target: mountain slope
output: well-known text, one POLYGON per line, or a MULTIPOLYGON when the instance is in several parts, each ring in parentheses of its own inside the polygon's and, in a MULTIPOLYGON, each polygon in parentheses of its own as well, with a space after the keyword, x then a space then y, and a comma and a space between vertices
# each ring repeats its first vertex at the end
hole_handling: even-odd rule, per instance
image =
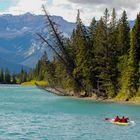
MULTIPOLYGON (((18 16, 6 15, 1 15, 0 18, 0 67, 7 67, 14 71, 18 71, 20 66, 32 68, 36 65, 36 63, 43 53, 46 48, 44 47, 40 48, 40 42, 38 42, 37 35, 35 34, 44 30, 45 24, 45 19, 43 15, 38 16, 29 13, 22 15, 18 16)), ((63 31, 66 36, 70 36, 71 33, 75 26, 75 24, 74 23, 70 23, 65 20, 61 17, 57 16, 52 16, 53 20, 60 25, 60 29, 63 31)), ((50 56, 52 54, 48 54, 50 58, 50 56)))

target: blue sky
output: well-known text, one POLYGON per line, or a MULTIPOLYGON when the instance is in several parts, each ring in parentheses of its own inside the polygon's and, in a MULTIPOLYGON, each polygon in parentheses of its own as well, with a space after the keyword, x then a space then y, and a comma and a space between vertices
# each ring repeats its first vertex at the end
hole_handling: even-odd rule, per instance
POLYGON ((82 20, 87 24, 88 24, 90 20, 94 17, 98 18, 103 15, 105 8, 108 8, 111 12, 112 8, 116 8, 118 16, 118 18, 121 14, 123 10, 126 10, 128 14, 128 18, 131 19, 135 19, 136 16, 139 11, 140 13, 140 0, 0 0, 0 14, 11 14, 16 15, 23 14, 27 12, 30 12, 34 14, 43 14, 42 9, 42 4, 44 4, 49 12, 50 13, 53 15, 63 16, 62 17, 67 20, 74 22, 76 18, 77 10, 78 9, 80 9, 81 13, 82 20))
POLYGON ((0 0, 0 12, 6 11, 8 9, 12 6, 15 5, 18 0, 0 0))

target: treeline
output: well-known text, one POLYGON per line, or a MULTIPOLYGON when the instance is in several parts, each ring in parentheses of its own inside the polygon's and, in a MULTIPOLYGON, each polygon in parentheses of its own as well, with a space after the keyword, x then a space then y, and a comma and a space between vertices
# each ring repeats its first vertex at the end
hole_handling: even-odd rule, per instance
POLYGON ((79 10, 77 16, 76 27, 73 31, 71 38, 64 38, 63 34, 59 30, 57 25, 52 21, 51 17, 43 7, 45 14, 48 28, 52 41, 46 39, 47 37, 42 33, 38 35, 47 47, 48 47, 53 51, 55 55, 52 61, 45 60, 44 62, 40 60, 34 72, 41 78, 45 75, 46 80, 52 85, 61 87, 67 90, 73 90, 77 95, 84 91, 86 96, 91 96, 91 93, 95 93, 99 96, 115 97, 117 96, 121 98, 129 99, 135 96, 140 96, 140 57, 140 12, 137 16, 133 29, 130 29, 129 21, 127 19, 127 15, 125 11, 123 11, 121 18, 117 20, 115 9, 113 9, 112 14, 109 13, 108 9, 106 9, 103 16, 98 21, 94 18, 93 18, 89 27, 86 27, 81 20, 79 10), (44 67, 41 71, 42 65, 44 67))
POLYGON ((24 70, 22 67, 21 70, 21 71, 17 73, 10 72, 10 70, 6 68, 6 69, 1 68, 0 71, 0 84, 20 84, 27 81, 30 81, 30 78, 27 76, 29 75, 27 71, 28 70, 24 70))
MULTIPOLYGON (((35 68, 30 70, 29 72, 25 74, 25 70, 23 76, 24 77, 26 77, 26 81, 36 80, 39 81, 48 81, 53 80, 52 76, 53 77, 55 73, 54 72, 54 68, 52 62, 48 60, 48 57, 46 51, 45 51, 43 55, 40 59, 36 65, 36 66, 35 68)), ((21 84, 23 82, 22 80, 21 84)))
POLYGON ((8 69, 2 70, 4 69, 0 69, 0 84, 16 84, 17 83, 16 76, 15 74, 11 74, 9 70, 8 69))

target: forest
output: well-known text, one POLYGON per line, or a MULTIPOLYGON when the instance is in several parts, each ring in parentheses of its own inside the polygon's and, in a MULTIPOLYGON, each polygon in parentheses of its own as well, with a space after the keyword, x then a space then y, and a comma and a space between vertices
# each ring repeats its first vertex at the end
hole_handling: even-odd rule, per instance
POLYGON ((140 97, 140 13, 138 13, 136 18, 135 23, 132 29, 130 27, 129 22, 126 11, 123 11, 120 18, 117 17, 115 9, 110 12, 106 8, 102 17, 98 20, 93 18, 89 26, 85 26, 80 17, 80 11, 78 10, 76 21, 76 27, 73 31, 71 37, 66 38, 60 30, 58 25, 52 20, 44 6, 43 8, 45 15, 45 21, 46 27, 50 34, 48 36, 44 33, 37 33, 37 34, 44 46, 48 47, 53 53, 53 59, 49 60, 46 51, 38 62, 35 69, 26 72, 22 69, 20 74, 18 74, 19 84, 25 81, 29 81, 33 79, 44 80, 48 81, 50 87, 58 87, 63 89, 67 92, 73 91, 75 96, 81 96, 84 92, 84 97, 89 97, 95 94, 98 96, 110 98, 114 98, 116 97, 121 99, 128 100, 134 97, 140 97), (50 36, 53 39, 49 40, 50 36))

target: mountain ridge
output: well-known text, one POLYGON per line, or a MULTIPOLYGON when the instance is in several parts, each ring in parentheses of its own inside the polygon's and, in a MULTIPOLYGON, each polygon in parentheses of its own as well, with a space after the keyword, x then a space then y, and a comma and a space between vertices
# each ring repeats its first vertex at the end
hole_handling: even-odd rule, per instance
MULTIPOLYGON (((0 67, 4 67, 11 69, 15 71, 19 71, 20 67, 25 67, 33 68, 38 60, 42 55, 45 50, 45 47, 40 47, 40 43, 38 43, 38 39, 36 33, 38 33, 44 30, 45 24, 45 20, 43 15, 39 15, 37 16, 29 13, 25 13, 27 14, 16 16, 14 16, 9 14, 4 15, 0 15, 0 54, 1 58, 0 59, 0 63, 6 64, 4 65, 0 65, 0 67), (17 65, 17 69, 15 66, 13 68, 11 64, 17 65)), ((60 30, 66 34, 64 35, 70 36, 71 32, 75 28, 75 24, 73 23, 68 22, 61 17, 59 16, 52 16, 53 20, 58 24, 60 25, 60 30)))

